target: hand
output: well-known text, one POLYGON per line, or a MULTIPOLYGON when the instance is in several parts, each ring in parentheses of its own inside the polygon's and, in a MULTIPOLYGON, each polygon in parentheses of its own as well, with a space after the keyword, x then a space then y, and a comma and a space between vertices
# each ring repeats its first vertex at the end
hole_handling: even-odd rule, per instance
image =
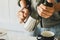
POLYGON ((18 18, 20 23, 23 23, 26 18, 28 17, 29 11, 27 8, 25 8, 21 10, 17 13, 18 18))
POLYGON ((21 0, 20 3, 20 4, 22 8, 27 7, 27 5, 25 0, 21 0))
POLYGON ((45 6, 42 4, 38 6, 37 7, 37 11, 39 15, 40 16, 44 18, 48 18, 52 16, 54 12, 55 8, 54 10, 54 7, 49 7, 45 6))

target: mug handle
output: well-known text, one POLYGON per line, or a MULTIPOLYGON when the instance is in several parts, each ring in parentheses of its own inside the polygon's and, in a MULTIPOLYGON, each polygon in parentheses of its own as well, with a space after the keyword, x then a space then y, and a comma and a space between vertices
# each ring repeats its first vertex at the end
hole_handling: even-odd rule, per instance
POLYGON ((38 35, 37 38, 37 40, 41 40, 42 36, 40 35, 38 35))

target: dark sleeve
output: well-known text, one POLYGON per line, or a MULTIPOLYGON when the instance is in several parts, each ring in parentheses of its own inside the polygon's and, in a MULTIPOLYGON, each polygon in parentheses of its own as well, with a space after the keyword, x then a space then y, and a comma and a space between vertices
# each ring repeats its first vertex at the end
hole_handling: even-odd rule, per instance
POLYGON ((18 0, 18 6, 20 6, 21 8, 20 1, 22 0, 18 0))
POLYGON ((57 3, 60 2, 60 0, 56 0, 57 3))
POLYGON ((57 2, 60 2, 60 0, 57 0, 57 2))
POLYGON ((27 6, 27 7, 31 12, 31 0, 26 0, 27 6))
MULTIPOLYGON (((60 2, 60 0, 57 0, 57 2, 60 2)), ((60 11, 58 12, 59 14, 60 16, 60 11)))

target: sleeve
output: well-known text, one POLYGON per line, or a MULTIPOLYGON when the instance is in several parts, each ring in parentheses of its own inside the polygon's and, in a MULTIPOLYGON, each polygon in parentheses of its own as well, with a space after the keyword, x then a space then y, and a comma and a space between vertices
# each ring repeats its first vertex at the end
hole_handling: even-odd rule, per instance
POLYGON ((57 2, 60 2, 60 0, 57 0, 57 2))
MULTIPOLYGON (((31 5, 31 0, 26 0, 27 6, 28 7, 32 6, 31 5)), ((21 8, 20 1, 22 0, 18 0, 18 6, 20 6, 21 8)))
POLYGON ((22 0, 18 0, 18 6, 21 7, 20 2, 22 0))
MULTIPOLYGON (((57 4, 58 2, 59 4, 60 0, 57 0, 57 4)), ((60 16, 60 11, 58 12, 59 14, 60 16)))
POLYGON ((60 2, 60 0, 55 0, 57 3, 60 2))

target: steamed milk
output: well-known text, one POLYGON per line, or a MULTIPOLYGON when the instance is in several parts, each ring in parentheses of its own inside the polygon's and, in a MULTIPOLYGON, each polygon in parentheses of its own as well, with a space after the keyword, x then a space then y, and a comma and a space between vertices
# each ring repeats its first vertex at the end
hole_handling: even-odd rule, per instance
POLYGON ((54 33, 50 31, 44 31, 40 34, 45 37, 49 37, 54 36, 54 33))

